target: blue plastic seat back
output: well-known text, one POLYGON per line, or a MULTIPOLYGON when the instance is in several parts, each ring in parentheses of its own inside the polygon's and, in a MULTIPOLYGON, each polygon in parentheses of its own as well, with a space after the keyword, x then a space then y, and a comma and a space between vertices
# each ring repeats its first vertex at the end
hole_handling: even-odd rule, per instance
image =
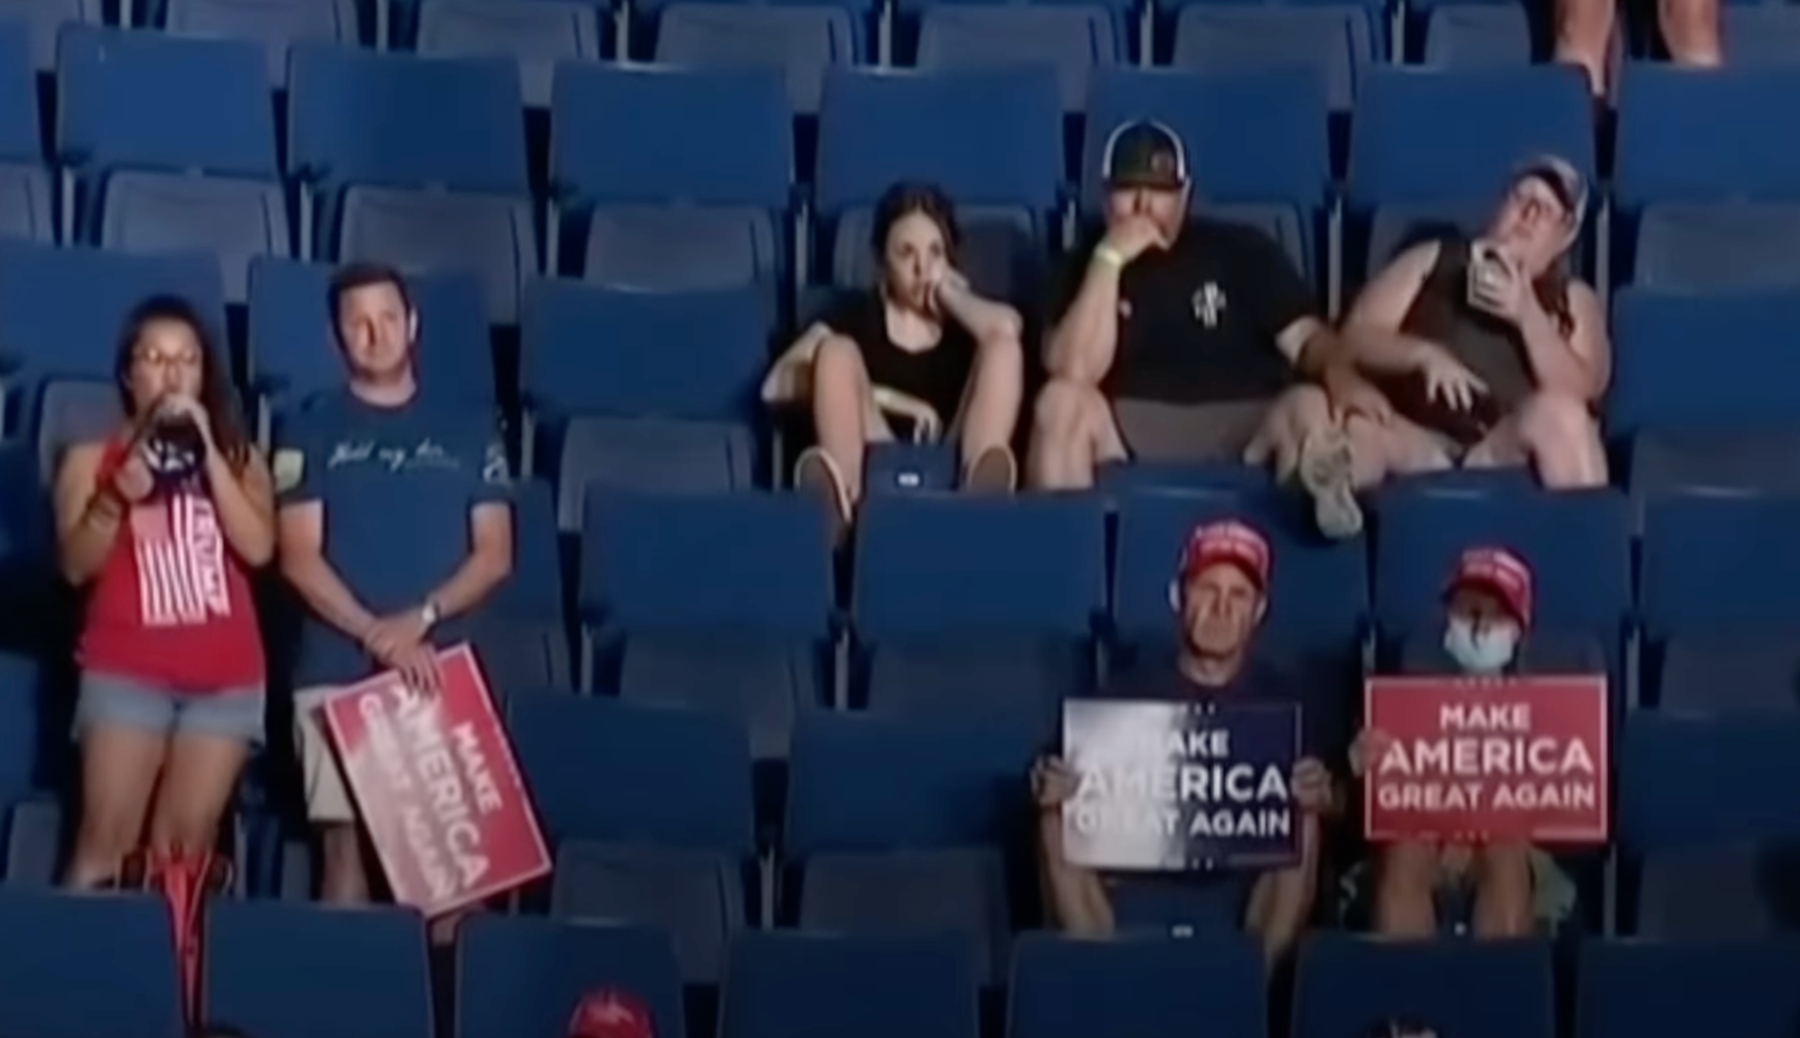
POLYGON ((1447 3, 1431 7, 1426 20, 1424 56, 1425 65, 1442 68, 1459 69, 1523 66, 1533 61, 1533 44, 1529 20, 1524 7, 1505 4, 1447 3))
POLYGON ((977 1033, 977 997, 966 945, 952 937, 882 938, 827 937, 789 933, 759 933, 742 937, 732 947, 721 1005, 720 1038, 792 1038, 799 1035, 856 1035, 860 1038, 914 1038, 927 1034, 943 1038, 974 1038, 977 1033))
POLYGON ((1694 75, 1656 62, 1627 63, 1619 91, 1615 195, 1618 205, 1629 214, 1657 201, 1775 200, 1800 198, 1800 143, 1787 136, 1762 133, 1760 127, 1770 120, 1782 120, 1800 97, 1800 68, 1729 68, 1716 75, 1694 75))
POLYGON ((1090 76, 1095 69, 1116 64, 1120 57, 1111 12, 1099 5, 1062 3, 1031 6, 957 4, 932 6, 922 13, 916 65, 925 70, 956 70, 1037 65, 1051 68, 1054 72, 1064 112, 1081 112, 1087 100, 1090 76))
POLYGON ((1800 553, 1791 534, 1800 520, 1800 498, 1768 495, 1721 495, 1678 494, 1650 499, 1645 509, 1639 606, 1647 635, 1656 638, 1687 632, 1724 632, 1762 627, 1789 630, 1800 624, 1800 553))
POLYGON ((804 864, 797 921, 800 930, 874 937, 948 935, 960 937, 972 950, 973 978, 983 985, 1003 982, 1012 929, 1004 865, 1001 855, 991 848, 953 848, 923 851, 893 851, 870 853, 827 853, 814 856, 804 864))
POLYGON ((1800 1012, 1800 989, 1791 980, 1800 965, 1800 943, 1791 937, 1748 941, 1701 941, 1691 943, 1635 940, 1589 941, 1581 948, 1575 1012, 1574 1038, 1631 1038, 1652 1034, 1692 1034, 1710 1030, 1728 1013, 1736 1031, 1748 1035, 1781 1035, 1789 1033, 1800 1012))
POLYGON ((1703 294, 1656 291, 1632 287, 1616 293, 1613 304, 1614 373, 1604 408, 1608 435, 1624 436, 1648 429, 1742 431, 1791 427, 1800 395, 1792 376, 1800 376, 1800 358, 1785 346, 1785 330, 1800 318, 1800 290, 1703 294), (1693 350, 1704 342, 1709 364, 1692 364, 1693 350))
POLYGON ((690 984, 717 984, 722 974, 726 953, 734 934, 746 925, 742 864, 733 857, 715 852, 636 847, 577 840, 565 842, 558 852, 552 890, 551 913, 555 918, 584 923, 622 924, 652 929, 672 945, 681 980, 690 984))
POLYGON ((574 925, 544 918, 483 914, 459 928, 457 937, 456 1032, 460 1038, 509 1038, 524 1034, 555 1034, 565 1029, 585 995, 607 988, 629 992, 649 1010, 651 1034, 681 1035, 685 1026, 680 978, 666 937, 656 931, 629 927, 574 925))
POLYGON ((1800 286, 1800 204, 1781 202, 1724 201, 1716 202, 1649 204, 1639 223, 1632 283, 1660 290, 1699 292, 1792 290, 1800 286))
POLYGON ((826 70, 856 64, 860 57, 858 28, 848 8, 832 5, 749 5, 719 2, 677 2, 666 5, 657 26, 656 61, 692 68, 749 66, 782 69, 790 103, 795 113, 810 115, 818 112, 826 70))
POLYGON ((747 731, 754 760, 786 759, 795 714, 820 705, 816 653, 812 645, 794 646, 774 640, 669 634, 626 638, 620 668, 619 695, 624 700, 660 706, 703 709, 734 721, 747 731))
POLYGON ((1048 933, 1030 933, 1017 939, 1011 973, 1007 1038, 1081 1038, 1114 1030, 1150 1038, 1182 1038, 1192 1034, 1195 1020, 1206 1019, 1208 1033, 1223 1038, 1261 1038, 1266 1032, 1266 1005, 1259 993, 1262 983, 1261 959, 1249 939, 1235 933, 1191 938, 1142 937, 1101 942, 1078 940, 1048 933))
POLYGON ((486 0, 424 0, 419 6, 416 47, 420 54, 444 57, 510 56, 518 65, 523 102, 539 109, 550 106, 555 65, 563 61, 596 61, 600 60, 604 25, 595 6, 566 0, 540 0, 526 5, 486 0))
POLYGON ((88 896, 7 884, 0 893, 0 990, 6 991, 6 1027, 21 1034, 67 1035, 71 1038, 101 1038, 125 1034, 172 1038, 185 1034, 167 904, 162 898, 144 895, 88 896))
POLYGON ((1216 72, 1303 68, 1320 78, 1333 111, 1347 111, 1352 105, 1359 75, 1376 57, 1368 8, 1362 5, 1312 4, 1292 7, 1197 3, 1181 7, 1176 23, 1172 66, 1216 72))
POLYGON ((1551 1038, 1555 1034, 1552 951, 1545 943, 1530 940, 1497 942, 1382 942, 1359 935, 1324 933, 1316 936, 1303 951, 1297 971, 1293 1032, 1296 1038, 1358 1038, 1384 1022, 1397 1020, 1426 1022, 1439 1033, 1475 1038, 1551 1038))

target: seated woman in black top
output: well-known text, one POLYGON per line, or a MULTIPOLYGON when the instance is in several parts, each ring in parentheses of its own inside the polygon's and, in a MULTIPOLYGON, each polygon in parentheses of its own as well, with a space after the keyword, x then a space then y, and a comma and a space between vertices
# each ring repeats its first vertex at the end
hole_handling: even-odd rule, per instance
MULTIPOLYGON (((1345 320, 1344 337, 1356 367, 1373 381, 1349 380, 1349 399, 1335 400, 1354 454, 1350 472, 1331 475, 1364 488, 1394 474, 1450 468, 1533 465, 1541 482, 1550 489, 1602 485, 1608 480, 1605 457, 1592 410, 1610 381, 1610 353, 1603 312, 1594 291, 1563 269, 1586 212, 1587 186, 1581 174, 1562 158, 1547 155, 1521 165, 1488 228, 1476 239, 1454 236, 1422 243, 1402 253, 1363 289, 1345 320)), ((1316 495, 1343 489, 1308 485, 1316 495)))
POLYGON ((810 359, 811 405, 818 445, 801 455, 795 470, 795 485, 815 489, 828 502, 834 535, 841 535, 860 497, 866 444, 894 440, 890 415, 910 419, 917 439, 953 435, 959 444, 963 486, 977 491, 1010 492, 1016 483, 1016 462, 1009 447, 1022 397, 1021 320, 1011 307, 978 297, 955 267, 958 232, 951 204, 941 191, 931 185, 902 183, 889 189, 877 204, 872 243, 880 264, 878 286, 845 292, 789 349, 775 371, 810 359))

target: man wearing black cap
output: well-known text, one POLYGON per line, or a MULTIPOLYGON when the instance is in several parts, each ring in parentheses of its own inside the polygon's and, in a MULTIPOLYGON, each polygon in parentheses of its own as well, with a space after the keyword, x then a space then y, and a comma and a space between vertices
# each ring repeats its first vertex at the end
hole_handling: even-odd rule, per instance
POLYGON ((1299 376, 1352 389, 1350 370, 1327 370, 1338 341, 1318 314, 1314 294, 1275 242, 1253 228, 1190 215, 1191 181, 1184 145, 1172 129, 1151 120, 1120 125, 1108 140, 1103 159, 1105 228, 1088 238, 1061 288, 1061 316, 1047 338, 1046 365, 1051 379, 1037 403, 1030 469, 1036 485, 1052 489, 1091 486, 1096 464, 1132 457, 1156 460, 1275 460, 1283 476, 1295 470, 1304 436, 1315 425, 1330 427, 1328 406, 1314 393, 1311 414, 1280 402, 1299 376))
POLYGON ((1603 310, 1594 291, 1569 272, 1567 257, 1583 226, 1588 199, 1586 178, 1569 161, 1544 154, 1519 164, 1487 226, 1478 236, 1449 233, 1404 250, 1362 290, 1343 323, 1349 358, 1385 390, 1389 405, 1360 408, 1343 423, 1354 454, 1354 482, 1365 487, 1393 474, 1448 468, 1532 465, 1543 485, 1554 489, 1606 484, 1607 460, 1592 411, 1610 379, 1610 353, 1603 310))

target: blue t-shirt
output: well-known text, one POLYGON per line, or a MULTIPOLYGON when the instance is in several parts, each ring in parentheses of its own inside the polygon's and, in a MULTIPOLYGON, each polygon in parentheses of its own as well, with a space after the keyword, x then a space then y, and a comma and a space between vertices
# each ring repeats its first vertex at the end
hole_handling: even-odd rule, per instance
MULTIPOLYGON (((434 405, 419 396, 399 407, 381 407, 364 402, 343 389, 316 394, 288 423, 274 464, 282 506, 317 501, 323 505, 323 557, 365 608, 379 616, 423 605, 425 598, 460 567, 471 551, 470 511, 475 505, 508 500, 510 481, 504 450, 492 419, 477 409, 446 402, 434 405)), ((350 683, 368 676, 375 667, 356 640, 309 612, 302 626, 294 680, 296 689, 350 683)), ((431 636, 441 646, 465 639, 472 613, 445 621, 431 636)))

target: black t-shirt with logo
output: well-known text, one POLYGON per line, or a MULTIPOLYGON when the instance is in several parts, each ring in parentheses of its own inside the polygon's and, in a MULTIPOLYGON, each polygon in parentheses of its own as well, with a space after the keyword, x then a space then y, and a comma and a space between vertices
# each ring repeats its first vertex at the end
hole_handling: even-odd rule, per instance
MULTIPOLYGON (((1278 243, 1253 227, 1212 219, 1192 218, 1170 250, 1147 250, 1121 272, 1118 349, 1102 387, 1108 397, 1197 404, 1261 399, 1276 396, 1293 382, 1292 366, 1276 345, 1276 336, 1299 319, 1318 314, 1312 291, 1278 243)), ((1071 256, 1055 295, 1059 319, 1079 291, 1094 249, 1105 233, 1102 227, 1089 230, 1071 256)))

